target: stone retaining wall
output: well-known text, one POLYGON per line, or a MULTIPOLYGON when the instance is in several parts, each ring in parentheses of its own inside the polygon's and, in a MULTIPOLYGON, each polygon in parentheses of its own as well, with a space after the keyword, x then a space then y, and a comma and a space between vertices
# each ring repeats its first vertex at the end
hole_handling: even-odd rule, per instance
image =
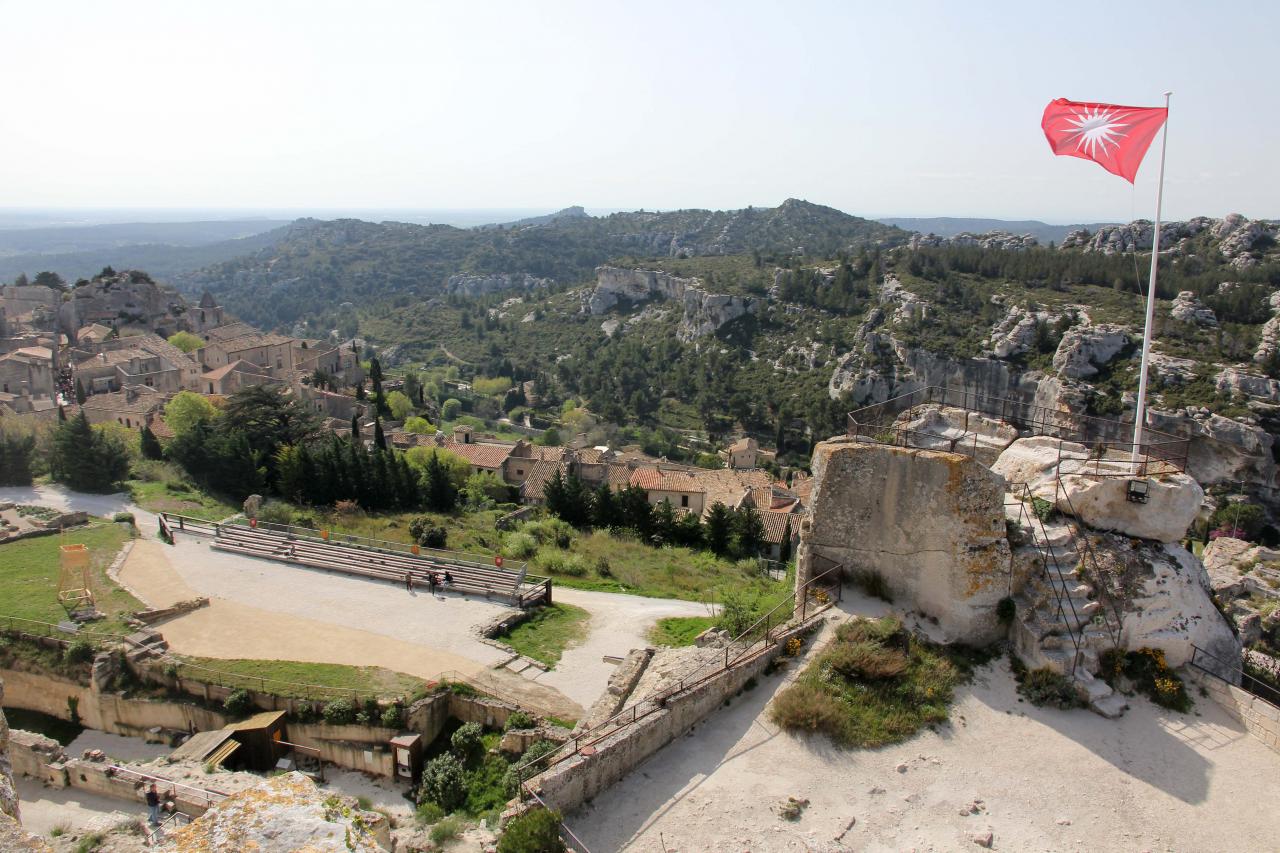
POLYGON ((585 731, 601 724, 621 710, 631 695, 655 653, 654 648, 633 649, 611 675, 606 689, 591 707, 574 730, 585 731))
POLYGON ((1188 682, 1203 687, 1211 699, 1226 710, 1229 715, 1243 724, 1247 731, 1273 751, 1280 752, 1280 708, 1226 681, 1206 673, 1195 667, 1188 666, 1185 670, 1188 682))
POLYGON ((532 780, 530 784, 549 807, 568 813, 597 796, 632 771, 646 759, 702 721, 742 689, 748 680, 758 676, 785 647, 787 639, 813 631, 821 622, 820 618, 806 626, 779 633, 770 647, 756 658, 724 671, 695 687, 668 700, 666 706, 595 745, 596 752, 589 756, 577 755, 552 767, 532 780))

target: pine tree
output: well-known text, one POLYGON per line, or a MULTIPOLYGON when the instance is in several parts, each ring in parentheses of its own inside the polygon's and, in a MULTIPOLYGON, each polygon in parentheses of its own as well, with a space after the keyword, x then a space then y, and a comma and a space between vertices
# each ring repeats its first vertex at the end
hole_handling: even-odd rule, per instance
POLYGON ((756 508, 748 504, 735 512, 733 516, 733 533, 734 549, 739 558, 751 558, 759 555, 764 535, 763 523, 756 508))

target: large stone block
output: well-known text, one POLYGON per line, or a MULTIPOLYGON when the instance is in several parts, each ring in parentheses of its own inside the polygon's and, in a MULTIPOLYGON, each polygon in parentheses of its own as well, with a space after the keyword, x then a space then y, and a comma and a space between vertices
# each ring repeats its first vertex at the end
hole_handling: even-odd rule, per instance
POLYGON ((994 613, 997 601, 1009 594, 1011 555, 1005 535, 1002 479, 968 456, 936 451, 894 447, 842 438, 819 443, 813 457, 814 484, 811 515, 801 527, 801 580, 826 566, 815 558, 820 556, 844 565, 847 571, 876 571, 885 579, 897 603, 935 618, 950 639, 974 643, 991 641, 1003 633, 994 613))

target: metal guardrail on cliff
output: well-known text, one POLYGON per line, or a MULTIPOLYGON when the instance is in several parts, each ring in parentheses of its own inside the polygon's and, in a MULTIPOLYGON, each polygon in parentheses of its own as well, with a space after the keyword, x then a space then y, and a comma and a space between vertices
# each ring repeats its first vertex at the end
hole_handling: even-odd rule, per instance
POLYGON ((1191 439, 1144 426, 1144 441, 1140 446, 1124 439, 1132 435, 1133 423, 1067 412, 1008 398, 1002 398, 941 386, 929 386, 847 413, 847 434, 852 438, 895 446, 945 450, 975 456, 981 447, 978 431, 968 429, 970 414, 1002 421, 1034 435, 1059 439, 1059 470, 1066 461, 1070 470, 1061 471, 1102 477, 1111 476, 1130 477, 1185 472, 1191 439), (947 435, 908 428, 897 423, 900 415, 927 404, 961 409, 967 414, 960 435, 947 435), (1080 444, 1092 449, 1088 455, 1064 448, 1063 444, 1080 444), (1131 462, 1136 446, 1138 463, 1131 462))

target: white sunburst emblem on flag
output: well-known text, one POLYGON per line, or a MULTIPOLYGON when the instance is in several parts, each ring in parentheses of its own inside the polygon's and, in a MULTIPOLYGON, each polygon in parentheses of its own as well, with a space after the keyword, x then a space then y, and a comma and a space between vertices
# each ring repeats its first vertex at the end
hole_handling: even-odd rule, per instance
POLYGON ((1066 120, 1070 126, 1066 130, 1065 142, 1075 141, 1076 150, 1085 152, 1090 158, 1096 158, 1101 150, 1102 157, 1108 155, 1111 147, 1119 146, 1119 138, 1128 135, 1119 131, 1130 125, 1118 122, 1122 114, 1107 110, 1087 109, 1066 120))

